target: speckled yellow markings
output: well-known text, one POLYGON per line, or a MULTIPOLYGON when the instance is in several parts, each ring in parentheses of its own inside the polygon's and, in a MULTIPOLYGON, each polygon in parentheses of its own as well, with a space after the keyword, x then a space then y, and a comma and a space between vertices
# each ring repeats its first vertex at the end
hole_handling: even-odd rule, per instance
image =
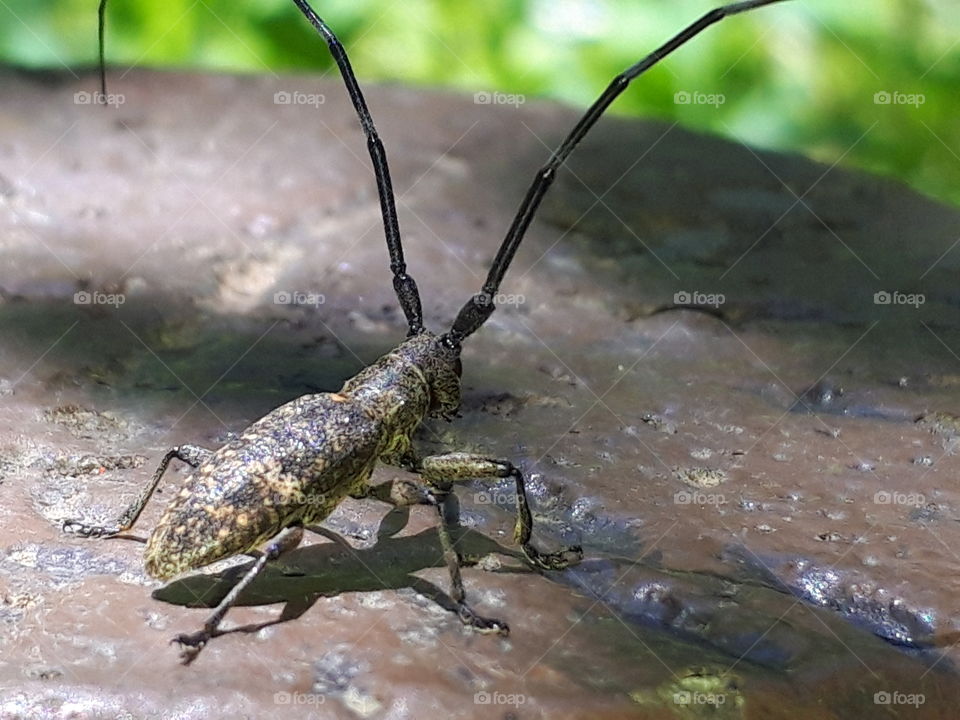
POLYGON ((247 427, 237 438, 214 452, 188 479, 167 509, 146 544, 145 567, 152 576, 165 579, 230 556, 253 550, 291 525, 324 520, 347 494, 356 493, 365 485, 378 460, 400 465, 410 452, 412 433, 428 414, 449 417, 459 405, 459 378, 455 375, 449 353, 440 347, 437 336, 425 332, 410 339, 344 384, 340 392, 305 395, 279 407, 247 427))

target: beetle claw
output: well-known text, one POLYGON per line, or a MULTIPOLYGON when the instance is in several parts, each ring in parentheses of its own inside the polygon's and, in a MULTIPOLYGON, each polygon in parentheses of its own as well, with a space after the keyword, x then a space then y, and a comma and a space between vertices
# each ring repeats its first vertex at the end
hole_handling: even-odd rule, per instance
POLYGON ((484 634, 496 634, 505 637, 509 636, 509 626, 504 622, 496 619, 480 616, 467 605, 461 604, 458 609, 458 615, 461 621, 468 627, 474 631, 484 634))
POLYGON ((542 570, 551 570, 555 571, 562 570, 581 561, 583 557, 583 551, 581 545, 573 546, 554 553, 542 553, 529 544, 521 547, 525 556, 532 565, 542 570))
POLYGON ((210 634, 205 631, 201 631, 190 635, 186 634, 179 634, 170 640, 170 644, 176 643, 181 646, 180 659, 183 665, 190 665, 200 653, 210 638, 210 634))
POLYGON ((90 538, 109 537, 117 534, 121 531, 118 529, 101 526, 84 524, 80 519, 68 519, 63 521, 61 528, 64 533, 76 535, 81 537, 90 538))

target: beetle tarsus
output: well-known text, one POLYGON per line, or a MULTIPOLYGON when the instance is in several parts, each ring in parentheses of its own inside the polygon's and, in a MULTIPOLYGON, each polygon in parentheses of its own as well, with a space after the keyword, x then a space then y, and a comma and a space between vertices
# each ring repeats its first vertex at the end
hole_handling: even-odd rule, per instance
POLYGON ((577 545, 552 553, 542 553, 529 543, 521 546, 524 555, 530 564, 541 570, 554 571, 564 570, 570 566, 579 563, 583 557, 583 551, 581 546, 577 545))
POLYGON ((464 625, 477 632, 484 634, 497 634, 504 637, 508 636, 510 631, 508 624, 497 619, 483 617, 475 612, 471 607, 464 603, 459 603, 457 610, 458 617, 464 625))
POLYGON ((181 646, 180 659, 182 665, 188 666, 195 660, 211 638, 211 634, 205 630, 190 634, 179 634, 170 640, 170 645, 175 643, 181 646))
POLYGON ((76 535, 81 537, 90 538, 112 537, 123 531, 118 527, 109 527, 97 525, 89 525, 84 523, 78 519, 68 519, 63 522, 61 528, 64 533, 76 535))

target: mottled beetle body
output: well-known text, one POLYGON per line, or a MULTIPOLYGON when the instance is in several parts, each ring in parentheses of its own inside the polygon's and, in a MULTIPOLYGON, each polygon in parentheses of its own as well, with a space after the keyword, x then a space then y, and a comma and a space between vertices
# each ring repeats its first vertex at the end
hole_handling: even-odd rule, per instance
POLYGON ((333 394, 304 396, 276 409, 243 431, 239 437, 218 450, 188 478, 150 536, 145 553, 145 568, 151 576, 166 580, 188 570, 255 549, 291 525, 322 521, 346 495, 357 492, 371 474, 383 439, 377 432, 379 423, 358 406, 333 394))
MULTIPOLYGON (((292 0, 325 41, 337 65, 365 136, 375 175, 395 292, 409 328, 406 341, 346 382, 338 393, 308 394, 273 410, 215 452, 191 445, 179 445, 164 456, 150 483, 112 526, 90 525, 75 519, 64 522, 64 529, 87 537, 114 536, 132 527, 159 483, 170 461, 176 457, 195 468, 147 541, 146 570, 162 580, 237 554, 255 554, 257 559, 219 604, 199 632, 174 638, 183 647, 182 662, 190 663, 211 639, 225 633, 219 625, 230 608, 268 563, 299 543, 305 527, 326 518, 345 496, 371 496, 398 505, 429 504, 439 511, 438 535, 451 580, 452 606, 465 625, 483 632, 508 633, 506 622, 480 616, 467 604, 460 574, 461 559, 454 542, 444 502, 456 480, 511 478, 517 487, 514 538, 531 568, 559 571, 583 557, 579 545, 547 554, 532 544, 533 517, 529 509, 522 472, 509 461, 460 452, 420 457, 412 446, 412 434, 427 416, 451 419, 460 405, 461 344, 491 316, 502 280, 544 196, 567 157, 630 82, 702 30, 725 17, 782 0, 743 0, 712 10, 613 80, 535 176, 500 246, 481 289, 464 304, 449 330, 439 336, 424 330, 418 286, 407 273, 386 154, 341 42, 305 0, 292 0), (372 488, 367 482, 378 461, 409 471, 417 480, 393 480, 372 488)), ((99 0, 102 98, 107 98, 103 60, 106 0, 99 0)))
POLYGON ((432 333, 424 332, 409 339, 344 384, 340 392, 302 396, 278 408, 249 426, 236 438, 208 456, 184 484, 150 536, 144 560, 148 574, 164 580, 188 570, 255 549, 289 526, 314 524, 326 518, 347 495, 362 495, 377 460, 396 466, 410 465, 411 435, 426 416, 449 417, 459 407, 459 362, 432 333))

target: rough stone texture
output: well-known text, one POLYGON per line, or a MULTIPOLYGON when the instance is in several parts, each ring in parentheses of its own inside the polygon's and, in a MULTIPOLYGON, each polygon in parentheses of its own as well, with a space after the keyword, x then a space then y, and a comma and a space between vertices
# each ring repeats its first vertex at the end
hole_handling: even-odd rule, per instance
MULTIPOLYGON (((524 570, 510 549, 509 487, 465 483, 459 495, 468 553, 509 552, 465 572, 467 588, 479 610, 510 622, 509 641, 471 634, 435 603, 446 581, 431 513, 347 500, 326 524, 352 545, 315 537, 257 582, 228 620, 240 624, 291 618, 257 633, 220 637, 188 669, 178 665, 168 638, 201 625, 198 595, 213 603, 238 576, 228 567, 160 587, 145 577, 139 543, 65 538, 57 529, 64 518, 106 519, 122 511, 167 448, 183 441, 215 446, 268 410, 306 391, 331 390, 402 338, 404 328, 390 288, 374 187, 359 129, 338 83, 307 78, 268 79, 131 73, 112 87, 126 102, 110 110, 73 102, 94 80, 6 73, 0 114, 0 394, 0 717, 209 718, 230 717, 509 718, 773 718, 956 717, 960 515, 955 448, 960 429, 957 214, 892 183, 644 122, 606 120, 561 175, 503 287, 505 304, 464 349, 464 416, 454 424, 430 423, 419 437, 425 450, 464 449, 511 458, 531 477, 541 543, 582 542, 588 557, 579 568, 547 577, 524 570), (323 104, 276 105, 275 91, 324 93, 323 104), (875 304, 878 291, 924 294, 921 305, 875 304), (79 291, 124 296, 124 304, 76 304, 79 291), (674 307, 687 301, 719 301, 700 312, 674 307), (275 293, 302 293, 300 305, 275 302, 275 293), (877 691, 901 704, 875 705, 877 691)), ((475 106, 469 98, 374 87, 368 95, 390 155, 410 268, 420 284, 429 325, 441 330, 480 281, 529 179, 577 115, 554 105, 475 106)), ((186 472, 177 468, 135 529, 145 536, 186 472)))

